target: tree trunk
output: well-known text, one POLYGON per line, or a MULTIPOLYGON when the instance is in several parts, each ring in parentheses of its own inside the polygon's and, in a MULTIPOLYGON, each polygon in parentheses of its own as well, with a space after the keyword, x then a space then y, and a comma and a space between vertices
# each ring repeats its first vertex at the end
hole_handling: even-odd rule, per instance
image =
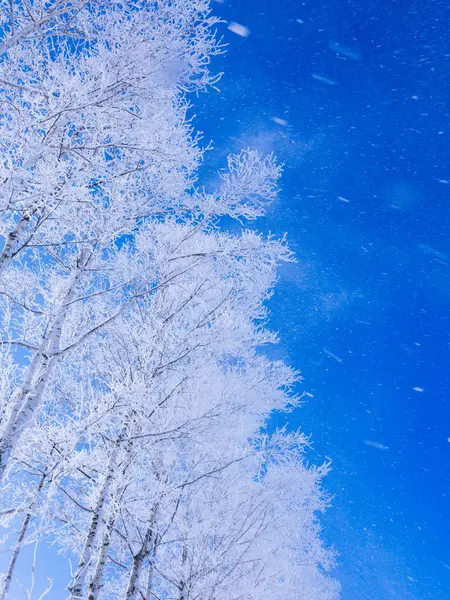
POLYGON ((27 427, 40 404, 51 375, 56 365, 58 350, 63 326, 68 310, 68 303, 73 299, 79 279, 83 270, 81 266, 77 267, 72 277, 60 308, 51 325, 48 326, 40 347, 36 352, 27 370, 25 380, 19 392, 0 440, 0 482, 3 478, 9 457, 22 431, 27 427))
POLYGON ((70 596, 70 600, 77 600, 82 598, 83 590, 85 584, 87 572, 91 562, 92 555, 99 530, 101 525, 104 512, 107 495, 113 476, 113 466, 110 461, 108 465, 108 470, 107 475, 99 493, 94 511, 81 555, 78 563, 77 570, 74 576, 73 582, 69 588, 70 596))
POLYGON ((13 230, 6 235, 5 245, 0 254, 0 278, 5 271, 6 271, 17 252, 21 242, 21 238, 26 226, 30 219, 30 215, 25 214, 15 226, 13 230))
MULTIPOLYGON (((77 600, 82 598, 83 591, 86 581, 87 572, 90 566, 92 560, 92 556, 100 530, 102 526, 106 502, 114 477, 117 454, 121 443, 125 438, 127 427, 127 421, 123 427, 119 435, 116 439, 107 464, 105 479, 99 492, 91 521, 84 545, 72 583, 68 588, 70 593, 69 600, 77 600)), ((103 558, 103 563, 101 565, 103 548, 102 546, 99 551, 99 556, 97 564, 99 571, 94 573, 94 579, 97 575, 97 581, 96 585, 99 585, 107 555, 103 558)), ((106 545, 106 551, 109 546, 110 541, 109 537, 108 526, 106 523, 102 538, 106 545), (104 536, 108 533, 108 539, 104 536)))
POLYGON ((114 525, 114 518, 110 516, 103 532, 96 565, 94 573, 88 587, 88 600, 96 600, 100 592, 102 585, 103 574, 108 556, 112 532, 114 525))
MULTIPOLYGON (((154 537, 153 527, 154 521, 154 517, 153 517, 147 529, 142 546, 138 553, 133 556, 133 560, 127 587, 125 594, 125 600, 135 600, 138 592, 137 585, 138 578, 143 566, 143 564, 150 551, 150 546, 154 537)), ((152 561, 149 562, 152 566, 152 561)))
MULTIPOLYGON (((26 515, 19 533, 8 567, 0 594, 0 600, 6 600, 11 582, 16 563, 23 545, 24 540, 32 517, 31 508, 26 515)), ((37 489, 36 496, 36 501, 39 496, 44 484, 46 477, 46 472, 42 476, 37 489)))
MULTIPOLYGON (((186 582, 184 578, 184 577, 180 580, 179 587, 179 600, 187 600, 186 587, 186 582)), ((186 546, 183 545, 181 559, 181 564, 183 568, 186 563, 187 557, 187 550, 186 546)))
POLYGON ((146 587, 145 596, 144 595, 145 600, 149 600, 153 597, 152 590, 153 584, 154 566, 154 562, 156 557, 157 543, 157 536, 155 536, 153 546, 150 553, 149 560, 149 567, 147 577, 147 583, 146 587))
POLYGON ((3 587, 0 593, 0 600, 6 600, 11 582, 15 566, 26 535, 29 524, 31 520, 31 515, 32 514, 28 513, 25 518, 22 525, 16 544, 14 548, 5 578, 3 583, 3 587))

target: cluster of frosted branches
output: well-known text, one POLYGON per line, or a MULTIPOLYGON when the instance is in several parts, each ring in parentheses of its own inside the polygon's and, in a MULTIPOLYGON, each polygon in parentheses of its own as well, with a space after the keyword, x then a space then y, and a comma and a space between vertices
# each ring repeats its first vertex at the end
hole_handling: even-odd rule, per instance
MULTIPOLYGON (((247 150, 229 158, 218 189, 212 193, 196 187, 197 169, 203 154, 187 116, 186 93, 213 85, 217 79, 209 73, 209 60, 219 49, 207 0, 114 1, 82 0, 2 0, 1 7, 0 150, 0 240, 0 531, 2 547, 7 548, 8 564, 0 580, 0 600, 15 598, 16 580, 34 576, 34 562, 29 573, 18 572, 17 561, 26 546, 48 545, 71 560, 72 570, 65 597, 88 600, 257 600, 268 595, 274 600, 335 600, 339 588, 327 575, 333 556, 321 541, 317 515, 326 505, 320 485, 327 468, 309 468, 304 462, 305 436, 284 430, 262 434, 272 411, 291 410, 298 403, 292 391, 298 377, 289 367, 264 357, 259 348, 277 339, 264 325, 278 265, 293 258, 283 239, 266 238, 242 227, 236 234, 219 230, 218 217, 229 216, 241 224, 264 213, 266 204, 275 197, 280 170, 273 157, 247 150)), ((33 584, 24 595, 32 600, 33 584)))

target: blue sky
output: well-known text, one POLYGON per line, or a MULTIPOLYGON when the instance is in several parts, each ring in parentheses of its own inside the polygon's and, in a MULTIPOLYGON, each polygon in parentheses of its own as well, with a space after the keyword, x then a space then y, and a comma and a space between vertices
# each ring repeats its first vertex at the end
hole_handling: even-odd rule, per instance
POLYGON ((310 459, 332 458, 333 470, 326 483, 335 499, 324 521, 324 534, 340 554, 337 576, 342 580, 343 600, 450 600, 450 527, 449 510, 450 408, 448 404, 448 319, 450 304, 449 118, 450 6, 445 2, 407 2, 255 0, 215 3, 216 10, 227 22, 237 22, 250 30, 247 38, 227 31, 228 52, 215 63, 225 74, 220 85, 221 93, 202 96, 194 103, 198 123, 217 148, 207 156, 211 169, 230 151, 249 145, 277 153, 285 163, 282 195, 260 227, 280 234, 286 231, 299 263, 283 269, 272 305, 272 326, 280 331, 281 342, 275 353, 303 371, 307 404, 288 420, 313 434, 314 448, 310 459))
MULTIPOLYGON (((215 59, 216 70, 224 70, 219 93, 211 92, 193 100, 197 123, 217 149, 208 153, 205 177, 223 163, 227 153, 249 145, 277 153, 285 165, 281 195, 259 227, 280 234, 286 231, 299 262, 282 269, 278 288, 272 302, 272 326, 280 331, 281 342, 274 353, 303 371, 307 404, 288 419, 291 425, 312 433, 314 445, 311 460, 333 459, 333 470, 326 482, 334 502, 324 519, 324 535, 340 554, 336 576, 343 582, 343 600, 450 600, 450 470, 450 428, 448 346, 450 291, 449 193, 450 189, 449 136, 450 5, 444 1, 370 1, 226 0, 213 6, 225 20, 240 23, 251 31, 245 38, 223 29, 229 46, 226 55, 215 59)), ((53 560, 64 573, 65 565, 48 552, 40 560, 53 560)), ((57 580, 51 598, 62 598, 57 580)))

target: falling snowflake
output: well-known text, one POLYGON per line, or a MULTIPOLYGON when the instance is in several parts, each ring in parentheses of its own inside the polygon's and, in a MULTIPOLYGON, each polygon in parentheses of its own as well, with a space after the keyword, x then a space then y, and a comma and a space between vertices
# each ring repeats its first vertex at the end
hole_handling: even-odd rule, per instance
POLYGON ((283 126, 287 126, 288 124, 288 122, 284 119, 277 117, 272 117, 272 120, 276 123, 283 126))
POLYGON ((228 27, 229 30, 238 35, 242 37, 248 37, 250 33, 250 30, 246 27, 245 26, 235 22, 231 22, 228 27))
POLYGON ((364 443, 369 446, 380 450, 388 450, 391 449, 387 446, 381 443, 375 441, 369 440, 364 440, 364 443))

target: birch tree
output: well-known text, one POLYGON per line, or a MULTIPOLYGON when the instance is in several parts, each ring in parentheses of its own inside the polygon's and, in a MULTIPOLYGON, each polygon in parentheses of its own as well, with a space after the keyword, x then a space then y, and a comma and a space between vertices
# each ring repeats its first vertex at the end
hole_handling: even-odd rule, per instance
MULTIPOLYGON (((58 489, 64 489, 63 510, 55 506, 55 516, 65 524, 61 531, 61 542, 71 548, 80 546, 79 562, 71 589, 72 597, 82 596, 85 589, 90 597, 96 597, 105 586, 105 570, 123 563, 129 573, 123 593, 130 598, 148 585, 149 571, 156 567, 147 560, 177 528, 178 511, 188 502, 193 503, 192 492, 198 488, 200 506, 208 491, 201 484, 210 479, 214 482, 234 464, 245 463, 248 474, 252 456, 265 449, 262 443, 251 452, 247 442, 260 418, 262 422, 269 411, 286 406, 286 392, 295 380, 295 374, 281 364, 272 364, 254 353, 245 323, 246 313, 239 315, 236 304, 229 308, 223 300, 242 303, 245 298, 242 291, 234 297, 223 287, 216 315, 207 299, 213 291, 205 286, 188 293, 189 302, 180 302, 178 290, 164 289, 153 302, 143 321, 137 315, 120 328, 118 323, 103 349, 95 379, 107 383, 108 394, 99 401, 97 390, 89 417, 79 429, 86 432, 82 444, 93 449, 88 454, 76 451, 71 459, 78 468, 59 473, 58 489), (125 441, 125 429, 119 430, 120 422, 126 425, 127 449, 121 449, 122 458, 117 456, 118 440, 125 441), (236 317, 244 334, 241 339, 234 331, 236 317), (205 332, 199 325, 205 324, 205 316, 210 318, 205 332), (87 481, 85 473, 97 473, 87 481), (230 332, 235 343, 234 347, 229 343, 230 332), (132 408, 133 423, 129 415, 132 408), (80 470, 80 460, 85 462, 80 470)), ((270 442, 282 456, 287 456, 288 447, 277 448, 282 440, 270 442)), ((300 437, 295 443, 300 451, 306 440, 300 437)), ((191 572, 188 585, 194 585, 195 576, 191 572)), ((253 343, 261 342, 260 331, 253 343)), ((173 557, 167 568, 173 569, 173 557)), ((61 377, 59 394, 64 385, 61 377)), ((177 551, 176 541, 171 544, 177 551)))
POLYGON ((267 327, 268 307, 280 264, 294 259, 284 238, 264 237, 244 225, 260 216, 276 196, 281 169, 275 158, 247 149, 229 157, 213 190, 201 188, 198 172, 205 151, 189 117, 189 94, 213 87, 219 78, 210 71, 211 58, 222 51, 215 29, 218 23, 205 0, 177 0, 114 2, 4 0, 0 2, 0 98, 0 224, 0 522, 9 551, 8 567, 1 581, 0 600, 10 599, 18 559, 26 544, 48 543, 71 559, 74 568, 66 589, 68 600, 173 598, 177 600, 258 599, 269 590, 272 598, 335 600, 339 589, 327 574, 333 555, 321 542, 317 513, 327 505, 320 485, 327 468, 308 468, 303 461, 307 440, 301 433, 263 432, 274 412, 291 411, 299 405, 294 388, 300 377, 293 369, 264 355, 262 348, 278 340, 267 327), (236 219, 235 233, 220 229, 221 216, 236 219))

